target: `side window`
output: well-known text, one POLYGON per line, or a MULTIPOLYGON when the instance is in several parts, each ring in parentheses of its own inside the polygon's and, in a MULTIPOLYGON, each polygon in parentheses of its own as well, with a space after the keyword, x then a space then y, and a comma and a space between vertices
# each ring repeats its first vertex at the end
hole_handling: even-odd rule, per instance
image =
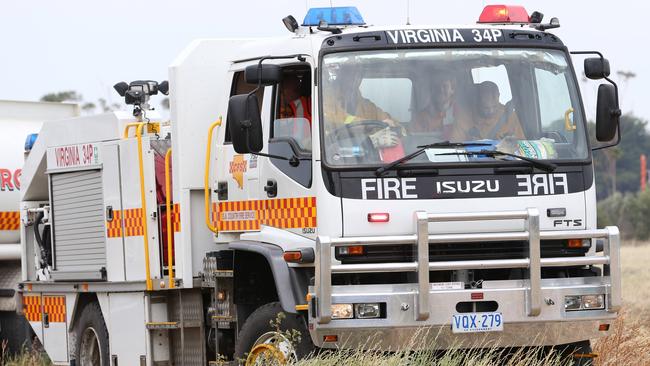
POLYGON ((274 92, 275 100, 273 112, 273 118, 270 128, 269 154, 288 157, 295 156, 302 159, 298 165, 292 164, 286 160, 271 158, 270 160, 278 169, 296 182, 305 187, 310 187, 312 179, 312 165, 308 158, 311 154, 312 147, 311 132, 312 113, 311 92, 311 69, 307 66, 300 65, 286 67, 283 71, 282 82, 277 85, 274 92))
POLYGON ((361 82, 359 89, 363 97, 368 99, 399 122, 411 121, 411 111, 409 107, 411 103, 413 87, 411 79, 405 78, 383 78, 364 78, 361 82))
MULTIPOLYGON (((258 86, 255 84, 250 84, 245 81, 244 71, 239 71, 234 73, 233 80, 231 88, 230 96, 245 94, 249 93, 258 86)), ((259 103, 259 107, 261 111, 262 105, 264 92, 264 88, 260 88, 256 93, 259 103)), ((225 142, 232 142, 230 134, 229 123, 230 122, 226 121, 226 131, 225 142)))
POLYGON ((276 87, 275 92, 274 118, 271 127, 270 135, 272 139, 286 139, 296 144, 299 149, 305 152, 311 152, 312 145, 311 136, 312 109, 311 96, 311 72, 310 68, 301 66, 302 67, 289 67, 284 69, 282 82, 276 87))
POLYGON ((541 69, 535 69, 535 75, 540 111, 540 120, 543 131, 555 131, 562 134, 565 138, 569 137, 567 129, 565 127, 565 115, 571 119, 570 123, 572 126, 572 104, 567 85, 566 77, 564 73, 555 74, 549 71, 541 69))

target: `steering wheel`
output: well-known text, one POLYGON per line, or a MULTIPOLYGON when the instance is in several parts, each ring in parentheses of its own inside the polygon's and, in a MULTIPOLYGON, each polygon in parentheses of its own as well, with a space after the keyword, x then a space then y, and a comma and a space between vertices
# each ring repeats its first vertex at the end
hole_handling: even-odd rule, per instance
POLYGON ((356 146, 361 147, 365 154, 361 159, 367 162, 379 161, 379 153, 375 147, 372 144, 368 136, 372 133, 390 126, 388 123, 377 120, 359 120, 344 125, 333 130, 328 136, 330 144, 349 147, 356 146), (353 131, 356 129, 363 129, 359 131, 353 131))
POLYGON ((356 136, 353 132, 354 129, 365 128, 360 137, 366 137, 370 133, 390 126, 389 124, 383 121, 368 119, 370 120, 361 120, 352 122, 339 127, 332 131, 332 135, 336 140, 340 140, 341 138, 340 134, 344 132, 347 133, 347 136, 343 138, 350 138, 356 136))

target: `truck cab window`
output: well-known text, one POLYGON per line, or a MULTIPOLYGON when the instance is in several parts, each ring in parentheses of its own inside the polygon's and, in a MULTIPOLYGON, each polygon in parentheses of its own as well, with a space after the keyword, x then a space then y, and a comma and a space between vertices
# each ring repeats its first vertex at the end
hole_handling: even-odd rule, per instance
MULTIPOLYGON (((499 51, 481 50, 374 50, 339 53, 325 56, 323 61, 321 90, 323 138, 325 161, 331 165, 383 164, 394 161, 417 150, 419 146, 445 141, 464 142, 480 141, 485 146, 512 154, 540 159, 583 159, 588 156, 585 129, 577 101, 577 93, 568 81, 572 77, 566 58, 561 52, 530 49, 499 51), (554 132, 554 123, 561 123, 564 131, 554 132), (405 64, 394 68, 395 59, 403 59, 405 64), (543 95, 561 89, 551 98, 543 95)), ((412 159, 408 163, 434 163, 494 161, 475 157, 453 156, 432 148, 412 159)))
MULTIPOLYGON (((312 131, 311 127, 312 119, 311 78, 311 71, 309 67, 301 66, 289 66, 284 69, 282 81, 275 88, 275 99, 273 117, 270 133, 269 153, 281 156, 295 156, 305 159, 311 156, 312 146, 312 131)), ((302 160, 298 166, 293 166, 285 160, 271 158, 271 163, 293 180, 306 187, 311 187, 312 169, 311 162, 307 160, 302 160)))
POLYGON ((310 69, 300 68, 286 68, 283 74, 283 79, 276 89, 276 99, 274 119, 270 136, 275 139, 287 139, 296 144, 298 148, 307 152, 311 152, 311 133, 312 111, 311 92, 310 69))

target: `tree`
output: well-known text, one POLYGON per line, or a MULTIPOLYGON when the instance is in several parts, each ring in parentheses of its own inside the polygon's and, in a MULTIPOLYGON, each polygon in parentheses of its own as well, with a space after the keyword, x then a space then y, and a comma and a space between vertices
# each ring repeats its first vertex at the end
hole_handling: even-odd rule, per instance
POLYGON ((40 100, 44 102, 78 102, 83 99, 81 94, 79 94, 75 91, 60 91, 62 92, 49 93, 43 96, 40 100))
POLYGON ((59 92, 55 92, 44 95, 40 100, 46 102, 76 102, 81 106, 81 110, 86 114, 94 114, 99 105, 100 113, 111 112, 109 111, 119 110, 121 106, 117 103, 109 103, 105 98, 98 98, 97 103, 84 101, 83 96, 75 91, 63 91, 59 92))
MULTIPOLYGON (((647 122, 631 114, 625 114, 620 118, 621 136, 621 142, 618 146, 595 151, 593 155, 594 167, 596 173, 597 195, 599 200, 610 196, 616 192, 631 193, 638 191, 640 182, 639 159, 641 154, 649 155, 650 149, 650 135, 646 129, 647 122)), ((595 124, 591 121, 588 126, 591 142, 595 141, 595 124)))

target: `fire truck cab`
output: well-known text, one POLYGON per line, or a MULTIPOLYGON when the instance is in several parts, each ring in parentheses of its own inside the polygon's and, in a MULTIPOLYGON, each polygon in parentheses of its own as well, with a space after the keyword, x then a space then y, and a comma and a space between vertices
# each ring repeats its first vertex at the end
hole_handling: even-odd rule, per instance
POLYGON ((583 63, 587 78, 606 81, 599 87, 596 138, 604 145, 592 146, 570 52, 558 37, 546 31, 560 26, 556 18, 545 24, 541 13, 528 14, 522 7, 487 6, 477 24, 466 26, 367 26, 355 8, 312 8, 301 25, 292 17, 282 19, 291 36, 274 39, 205 39, 192 42, 169 67, 169 82, 138 81, 116 84, 116 89, 134 109, 134 114, 115 113, 47 124, 41 131, 23 170, 21 308, 55 364, 97 365, 154 364, 202 365, 215 360, 261 364, 268 356, 280 361, 304 356, 316 348, 443 349, 455 346, 482 347, 559 346, 588 347, 588 340, 609 334, 621 305, 618 228, 597 228, 592 150, 618 143, 618 98, 607 61, 597 52, 583 63), (171 122, 161 123, 147 105, 150 96, 170 92, 171 122), (50 226, 51 259, 38 260, 44 225, 50 226), (303 336, 293 340, 290 328, 303 336))

